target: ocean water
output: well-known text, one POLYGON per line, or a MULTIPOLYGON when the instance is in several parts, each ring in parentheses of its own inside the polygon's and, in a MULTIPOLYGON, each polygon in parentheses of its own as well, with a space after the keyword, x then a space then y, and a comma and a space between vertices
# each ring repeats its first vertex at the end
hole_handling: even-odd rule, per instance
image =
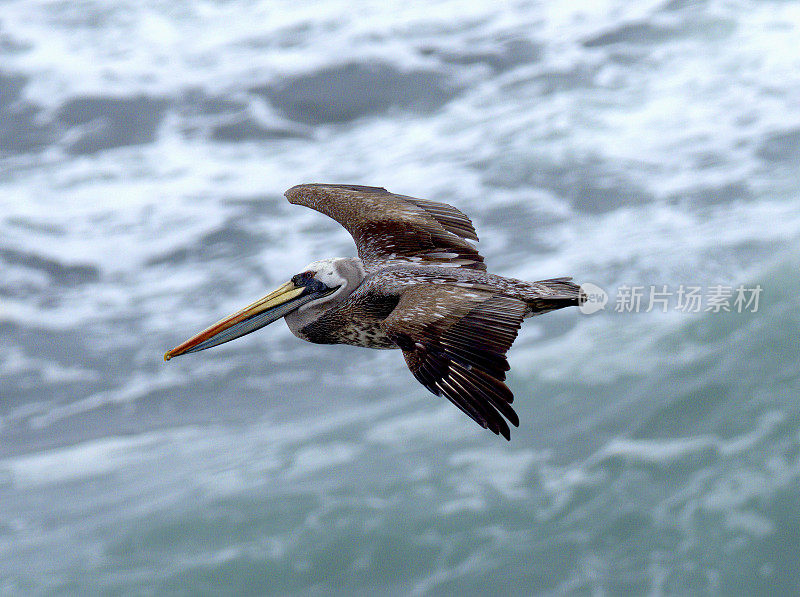
POLYGON ((800 2, 755 0, 387 3, 382 1, 6 1, 0 2, 0 594, 261 595, 797 594, 800 590, 800 248, 800 2), (588 316, 572 308, 527 321, 511 352, 509 382, 522 423, 507 444, 416 384, 398 352, 304 344, 279 323, 225 346, 163 363, 164 351, 286 280, 315 258, 355 254, 348 233, 321 215, 286 203, 281 193, 294 184, 317 181, 366 184, 454 204, 472 217, 491 271, 530 280, 569 275, 609 292, 606 309, 588 316), (622 287, 689 288, 762 288, 757 310, 682 312, 671 295, 667 310, 616 311, 622 287))

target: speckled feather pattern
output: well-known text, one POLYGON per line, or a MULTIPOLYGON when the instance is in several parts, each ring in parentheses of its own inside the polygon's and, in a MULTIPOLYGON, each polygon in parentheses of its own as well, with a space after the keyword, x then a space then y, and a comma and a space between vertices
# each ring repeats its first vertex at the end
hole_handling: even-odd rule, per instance
POLYGON ((306 184, 293 187, 285 193, 291 203, 307 206, 332 218, 348 230, 353 237, 360 257, 368 270, 377 269, 389 263, 413 263, 485 270, 484 259, 468 240, 479 240, 468 217, 454 207, 445 204, 394 194, 382 188, 345 185, 306 184))
MULTIPOLYGON (((528 282, 487 273, 483 258, 467 240, 478 240, 472 224, 463 213, 448 205, 390 193, 383 188, 316 184, 295 186, 285 193, 289 201, 320 211, 343 225, 352 234, 364 267, 350 268, 360 272, 358 280, 351 280, 349 294, 336 296, 307 315, 308 321, 293 331, 301 338, 318 343, 339 343, 370 348, 400 348, 413 375, 432 393, 443 396, 483 427, 510 440, 509 424, 520 424, 512 406, 513 394, 503 382, 509 366, 505 354, 515 340, 524 318, 579 303, 581 289, 567 278, 528 282)), ((343 267, 348 260, 333 260, 334 267, 343 267)))

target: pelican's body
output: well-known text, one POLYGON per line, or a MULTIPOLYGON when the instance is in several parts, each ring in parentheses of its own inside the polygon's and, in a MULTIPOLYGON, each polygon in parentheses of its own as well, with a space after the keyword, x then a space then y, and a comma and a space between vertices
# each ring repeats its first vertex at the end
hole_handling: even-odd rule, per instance
POLYGON ((310 184, 295 186, 285 193, 290 202, 305 205, 333 217, 349 231, 356 242, 360 258, 332 258, 314 262, 273 293, 203 331, 166 354, 165 359, 219 345, 284 317, 292 333, 303 340, 323 344, 345 344, 378 349, 400 348, 413 375, 434 394, 443 395, 482 426, 509 439, 511 434, 505 419, 518 426, 518 419, 510 404, 514 397, 503 382, 508 365, 504 354, 512 344, 525 317, 580 303, 580 288, 564 277, 532 283, 486 273, 483 258, 467 240, 478 240, 471 222, 463 213, 448 205, 393 194, 379 187, 310 184))
POLYGON ((316 272, 316 279, 321 272, 340 276, 348 282, 340 296, 332 296, 330 300, 316 307, 301 308, 286 315, 285 319, 291 331, 300 339, 319 344, 343 344, 378 349, 400 348, 387 333, 384 322, 396 307, 405 288, 420 285, 440 285, 443 293, 455 293, 462 289, 490 289, 525 302, 527 308, 524 317, 528 317, 544 310, 536 308, 545 296, 562 287, 570 290, 574 285, 562 278, 538 283, 531 283, 478 271, 430 266, 386 266, 367 275, 359 258, 333 258, 310 263, 305 270, 316 272))

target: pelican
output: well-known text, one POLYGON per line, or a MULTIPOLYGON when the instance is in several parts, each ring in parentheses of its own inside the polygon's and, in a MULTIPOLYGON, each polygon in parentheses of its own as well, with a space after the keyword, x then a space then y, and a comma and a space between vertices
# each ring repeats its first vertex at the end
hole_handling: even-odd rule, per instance
POLYGON ((566 277, 530 282, 487 273, 483 257, 469 241, 479 240, 467 215, 447 204, 395 194, 381 187, 332 184, 305 184, 292 187, 284 194, 290 203, 313 208, 338 222, 353 236, 359 258, 332 258, 315 261, 271 293, 204 330, 166 353, 164 360, 216 346, 248 334, 283 317, 292 333, 302 340, 322 344, 341 344, 380 349, 400 349, 413 376, 432 393, 446 398, 478 424, 510 440, 509 422, 518 428, 519 418, 511 406, 513 394, 504 383, 509 366, 505 355, 516 338, 524 318, 581 303, 581 288, 566 277))

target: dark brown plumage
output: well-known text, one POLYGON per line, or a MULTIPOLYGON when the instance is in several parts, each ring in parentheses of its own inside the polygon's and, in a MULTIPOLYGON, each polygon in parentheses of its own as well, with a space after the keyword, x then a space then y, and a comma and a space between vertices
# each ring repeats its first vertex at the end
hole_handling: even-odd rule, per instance
POLYGON ((511 406, 513 395, 504 382, 509 366, 505 355, 516 338, 524 318, 579 303, 582 291, 566 277, 532 283, 487 273, 483 257, 469 241, 479 240, 471 222, 460 210, 448 205, 391 193, 384 188, 347 185, 311 184, 294 186, 285 193, 291 203, 308 206, 336 220, 352 234, 360 259, 340 258, 315 261, 281 288, 201 333, 166 354, 165 359, 207 348, 251 332, 283 316, 294 335, 313 343, 346 344, 371 348, 400 348, 414 377, 433 393, 445 397, 483 427, 510 440, 509 422, 518 427, 519 418, 511 406))
POLYGON ((303 205, 329 216, 350 232, 356 244, 359 256, 368 270, 404 262, 455 266, 485 271, 484 259, 467 240, 478 240, 472 222, 461 212, 450 205, 390 193, 385 188, 349 185, 308 184, 293 187, 285 193, 290 203, 303 205))
POLYGON ((416 379, 434 394, 444 396, 483 427, 511 439, 507 420, 517 427, 520 421, 510 405, 514 396, 503 382, 509 366, 505 357, 525 317, 578 303, 580 290, 568 277, 533 283, 487 274, 484 259, 467 240, 479 240, 468 217, 452 206, 390 193, 383 188, 346 185, 313 185, 294 186, 285 193, 290 202, 320 211, 343 225, 352 235, 368 275, 339 309, 329 311, 305 330, 316 338, 377 348, 395 345, 402 349, 407 365, 416 379), (364 304, 373 304, 377 297, 397 297, 397 304, 384 318, 384 312, 373 318, 363 316, 364 304), (354 321, 361 331, 353 336, 354 321), (321 334, 319 324, 327 328, 321 334))

